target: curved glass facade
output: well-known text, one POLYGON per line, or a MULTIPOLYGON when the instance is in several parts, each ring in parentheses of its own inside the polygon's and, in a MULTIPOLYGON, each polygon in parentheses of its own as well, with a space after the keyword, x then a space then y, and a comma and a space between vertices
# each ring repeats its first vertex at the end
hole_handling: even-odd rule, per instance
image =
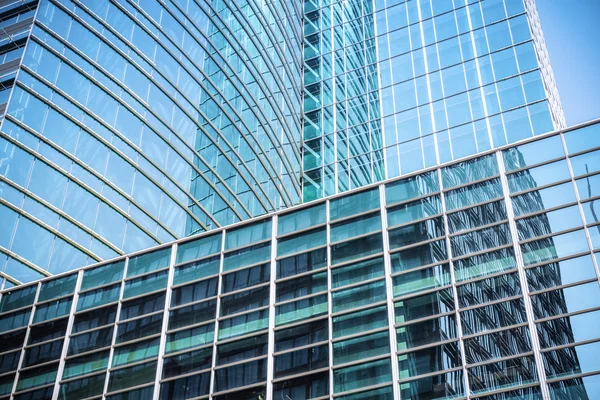
POLYGON ((88 0, 41 0, 37 6, 35 22, 27 26, 21 66, 16 76, 0 129, 0 254, 0 271, 14 283, 28 281, 240 221, 296 204, 300 201, 300 168, 301 94, 302 86, 301 11, 295 1, 250 1, 144 0, 111 2, 88 0))
POLYGON ((112 399, 342 399, 346 400, 439 399, 533 400, 597 399, 600 379, 600 274, 600 219, 597 212, 600 195, 600 121, 575 129, 547 134, 514 147, 504 147, 438 167, 231 226, 0 292, 0 399, 62 399, 103 398, 112 399))

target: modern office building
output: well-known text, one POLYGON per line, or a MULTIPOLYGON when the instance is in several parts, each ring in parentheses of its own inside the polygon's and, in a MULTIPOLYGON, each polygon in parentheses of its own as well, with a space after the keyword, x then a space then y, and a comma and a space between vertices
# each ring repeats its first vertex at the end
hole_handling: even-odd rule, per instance
POLYGON ((301 197, 300 166, 302 67, 301 6, 298 2, 276 1, 260 4, 254 1, 185 1, 1 0, 0 5, 0 114, 0 274, 13 284, 25 282, 261 215, 298 203, 301 197))
POLYGON ((377 400, 384 399, 553 400, 600 399, 600 120, 566 129, 533 0, 323 0, 319 1, 83 0, 8 1, 0 1, 1 52, 0 201, 0 269, 4 282, 0 297, 0 400, 128 399, 295 400, 302 399, 377 400))
POLYGON ((418 0, 330 1, 306 0, 304 30, 304 116, 303 175, 304 200, 311 200, 419 170, 564 127, 565 123, 534 2, 530 0, 418 0))
POLYGON ((600 120, 576 128, 553 132, 480 154, 271 214, 0 292, 0 399, 6 399, 293 399, 503 399, 596 399, 600 397, 600 293, 598 265, 600 260, 600 120))

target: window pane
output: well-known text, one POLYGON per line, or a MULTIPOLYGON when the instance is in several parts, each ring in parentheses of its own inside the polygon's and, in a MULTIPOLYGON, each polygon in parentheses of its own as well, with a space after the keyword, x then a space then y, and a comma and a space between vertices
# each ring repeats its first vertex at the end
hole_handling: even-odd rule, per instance
POLYGON ((520 216, 531 213, 554 207, 564 204, 576 201, 575 194, 572 183, 568 182, 562 184, 533 191, 517 196, 511 198, 512 203, 515 216, 520 216))
POLYGON ((376 231, 381 229, 381 217, 379 213, 370 215, 354 218, 331 226, 331 242, 336 242, 364 234, 376 231))
POLYGON ((225 250, 246 246, 259 241, 264 240, 271 237, 271 219, 267 219, 253 224, 226 231, 225 250))
POLYGON ((388 226, 391 227, 409 222, 415 220, 424 218, 439 214, 442 212, 441 207, 441 201, 439 195, 437 195, 409 203, 407 203, 388 209, 388 226))
POLYGON ((464 334, 472 334, 507 326, 519 324, 526 321, 525 311, 525 307, 522 299, 518 299, 486 306, 461 312, 461 318, 463 325, 464 334))
POLYGON ((556 135, 545 139, 519 146, 503 151, 503 155, 506 171, 509 172, 513 170, 522 168, 560 157, 564 157, 564 152, 560 135, 556 135))
POLYGON ((72 355, 86 352, 94 349, 98 349, 109 346, 111 345, 113 336, 113 327, 106 328, 83 334, 71 337, 69 345, 68 355, 72 355))
POLYGON ((394 296, 402 296, 450 284, 451 278, 449 264, 444 264, 429 268, 423 269, 403 274, 393 277, 394 291, 394 296))
POLYGON ((336 342, 333 343, 333 349, 334 365, 341 364, 377 356, 384 354, 388 354, 390 350, 388 333, 387 331, 336 342))
POLYGON ((103 392, 106 374, 100 374, 78 380, 70 381, 60 385, 59 398, 61 400, 75 400, 95 396, 100 394, 103 392))
POLYGON ((273 397, 276 399, 306 399, 327 396, 329 393, 329 376, 328 371, 324 373, 316 374, 285 381, 274 383, 273 390, 273 397))
POLYGON ((442 168, 442 180, 444 188, 447 189, 489 177, 498 174, 498 167, 495 155, 491 155, 457 163, 448 167, 442 168))
POLYGON ((324 203, 310 207, 291 213, 280 215, 278 218, 278 235, 281 235, 307 228, 311 226, 317 225, 325 222, 325 203, 324 203))
POLYGON ((223 271, 228 271, 240 268, 261 262, 268 261, 271 257, 271 243, 264 243, 227 253, 224 257, 223 271))
POLYGON ((115 348, 112 363, 112 367, 132 363, 154 357, 158 355, 159 338, 146 341, 138 342, 128 345, 115 348))
POLYGON ((223 275, 222 280, 222 286, 221 290, 223 294, 233 291, 267 282, 270 280, 270 264, 265 264, 237 271, 223 275))
POLYGON ((439 191, 438 175, 436 170, 428 173, 409 178, 395 182, 386 185, 386 204, 391 204, 407 200, 434 192, 439 191))
POLYGON ((333 336, 334 339, 354 334, 387 326, 388 321, 387 316, 387 306, 381 306, 369 309, 334 317, 332 318, 333 336))
POLYGON ((418 267, 443 261, 447 259, 445 240, 440 240, 422 245, 413 247, 399 252, 395 252, 390 255, 393 273, 410 270, 418 267))
POLYGON ((138 365, 132 367, 111 371, 108 387, 108 391, 110 392, 147 383, 154 381, 156 373, 156 361, 149 363, 138 365))
POLYGON ((302 324, 292 327, 275 331, 275 350, 277 352, 324 341, 328 339, 328 324, 326 319, 324 319, 306 324, 302 324))
POLYGON ((579 253, 589 251, 585 234, 583 230, 580 230, 521 244, 521 248, 523 253, 523 258, 525 265, 529 265, 579 253))
POLYGON ((74 293, 75 285, 77 278, 77 274, 67 276, 58 279, 54 279, 50 281, 43 282, 41 288, 40 293, 38 297, 38 302, 40 302, 62 296, 68 295, 74 293))
POLYGON ((325 345, 305 348, 295 351, 288 352, 274 357, 274 377, 279 378, 285 376, 301 373, 326 367, 329 365, 329 347, 326 343, 325 345))
POLYGON ((58 364, 53 364, 30 369, 20 372, 19 380, 16 387, 17 390, 22 390, 46 384, 53 382, 56 378, 58 364))
POLYGON ((127 269, 127 277, 135 276, 144 273, 164 268, 169 266, 171 253, 171 246, 166 248, 137 256, 130 259, 127 269))
POLYGON ((256 336, 225 343, 217 345, 217 352, 216 365, 223 365, 247 359, 258 357, 267 354, 267 343, 268 339, 267 335, 259 335, 261 336, 256 336))
POLYGON ((314 317, 321 315, 327 312, 327 295, 320 295, 284 304, 276 307, 276 325, 280 325, 291 322, 314 317))
POLYGON ((327 272, 323 272, 312 275, 305 276, 298 278, 284 281, 277 284, 276 293, 276 302, 281 302, 295 298, 318 293, 327 289, 327 272))
POLYGON ((538 167, 508 175, 507 176, 510 192, 513 193, 526 190, 531 189, 558 181, 570 178, 567 162, 564 160, 555 162, 538 167))
POLYGON ((380 207, 379 206, 379 192, 378 188, 377 188, 331 200, 330 205, 330 217, 331 221, 380 207))
POLYGON ((222 391, 252 384, 266 380, 267 366, 267 359, 260 359, 249 363, 239 364, 229 367, 222 368, 215 371, 215 391, 222 391))
POLYGON ((517 272, 509 274, 503 275, 468 283, 457 288, 458 299, 461 307, 466 307, 488 302, 490 302, 513 296, 517 296, 521 294, 521 287, 517 272))
POLYGON ((210 383, 210 372, 189 376, 161 383, 160 386, 160 392, 159 399, 176 399, 193 398, 205 395, 209 393, 210 383))
POLYGON ((186 374, 210 368, 212 364, 212 347, 210 347, 187 352, 171 357, 166 357, 164 361, 162 377, 163 379, 179 375, 186 374))
POLYGON ((62 379, 65 379, 87 374, 107 368, 108 362, 109 351, 96 352, 85 356, 67 360, 65 364, 64 371, 62 379))
POLYGON ((51 322, 31 327, 28 343, 33 344, 42 342, 64 336, 66 332, 68 317, 60 320, 56 320, 51 322))
POLYGON ((218 336, 219 340, 240 336, 268 328, 268 321, 269 315, 268 310, 262 310, 253 312, 220 321, 219 326, 219 332, 218 336))
POLYGON ((582 373, 588 373, 600 370, 600 360, 597 356, 600 349, 600 342, 595 342, 577 346, 559 349, 548 352, 542 353, 546 372, 548 378, 553 378, 560 377, 582 373))
POLYGON ((516 221, 520 240, 525 240, 554 233, 583 225, 578 206, 573 206, 545 213, 522 219, 516 221))
POLYGON ((165 349, 165 353, 170 353, 207 344, 212 343, 214 339, 214 332, 215 328, 213 323, 181 331, 167 335, 167 341, 165 349))
POLYGON ((143 276, 143 277, 133 279, 126 281, 123 296, 123 298, 127 298, 154 291, 159 289, 163 289, 167 287, 168 271, 165 270, 161 272, 143 276))
POLYGON ((516 262, 514 258, 514 251, 511 247, 502 249, 461 259, 454 262, 456 278, 457 281, 461 281, 469 279, 492 274, 498 272, 514 268, 516 267, 516 262))
POLYGON ((450 191, 446 193, 446 206, 448 211, 463 207, 467 207, 475 204, 484 202, 501 197, 503 196, 500 180, 497 178, 487 181, 478 183, 450 191))
POLYGON ((113 323, 115 321, 117 305, 113 305, 111 306, 102 308, 84 313, 76 314, 72 330, 72 334, 101 326, 113 323))
POLYGON ((532 307, 536 318, 542 318, 579 311, 589 308, 600 306, 600 288, 597 282, 592 282, 586 284, 559 289, 532 296, 532 307), (560 298, 560 301, 555 300, 560 298))
POLYGON ((528 357, 522 357, 484 365, 471 368, 468 371, 471 390, 476 393, 480 393, 507 387, 523 385, 538 381, 535 363, 532 355, 528 357))
POLYGON ((399 369, 400 379, 403 379, 433 372, 459 367, 462 365, 458 342, 454 342, 439 346, 429 347, 424 349, 409 353, 402 354, 398 356, 399 369))
POLYGON ((23 288, 18 288, 13 290, 9 292, 3 293, 0 302, 0 312, 6 312, 29 305, 33 304, 34 299, 37 289, 37 285, 33 285, 23 288))
POLYGON ((212 235, 213 236, 204 237, 183 243, 178 245, 177 249, 176 264, 196 259, 220 252, 221 248, 221 240, 222 234, 212 235))
POLYGON ((531 291, 541 290, 553 287, 572 283, 584 280, 596 278, 596 273, 593 266, 592 257, 588 255, 543 265, 535 268, 525 270, 529 285, 531 291))
POLYGON ((343 262, 378 253, 383 251, 382 235, 379 233, 373 235, 336 244, 331 246, 331 259, 332 264, 342 263, 343 262))
POLYGON ((269 305, 270 290, 268 285, 260 288, 253 289, 243 292, 222 297, 220 307, 220 316, 225 316, 269 305))
POLYGON ((177 287, 172 290, 171 307, 174 307, 180 305, 213 297, 217 295, 217 287, 218 279, 217 277, 201 281, 193 284, 177 287))
POLYGON ((332 288, 336 288, 355 283, 375 278, 384 275, 384 269, 383 258, 379 257, 377 258, 337 268, 331 270, 332 288))
POLYGON ((467 362, 471 364, 478 363, 499 358, 507 357, 531 351, 531 341, 528 327, 519 327, 516 328, 479 336, 465 340, 465 353, 467 362))
POLYGON ((211 257, 175 268, 174 275, 174 285, 179 284, 217 274, 219 272, 220 256, 214 256, 216 257, 211 257))
POLYGON ((451 288, 437 292, 429 293, 425 295, 418 296, 395 302, 395 318, 396 324, 398 324, 425 317, 443 313, 454 311, 454 300, 451 288))
POLYGON ((562 381, 549 384, 551 396, 552 400, 558 400, 596 398, 596 394, 600 394, 600 375, 593 375, 580 378, 562 381))
POLYGON ((334 370, 334 392, 339 393, 391 381, 391 368, 389 359, 385 359, 377 361, 334 370))
POLYGON ((55 318, 61 316, 69 314, 70 310, 71 310, 72 298, 64 298, 57 301, 51 301, 42 305, 36 307, 33 322, 35 323, 55 318))
POLYGON ((332 312, 339 312, 385 300, 386 296, 385 285, 384 279, 367 285, 343 290, 336 291, 332 293, 332 299, 333 303, 332 312))
POLYGON ((324 247, 316 250, 287 258, 283 259, 277 261, 277 278, 282 278, 312 270, 321 268, 326 266, 327 251, 324 247))
POLYGON ((120 291, 120 284, 100 289, 92 290, 80 295, 77 307, 77 311, 80 311, 94 307, 112 302, 117 301, 119 297, 120 291))
POLYGON ((499 201, 478 206, 453 213, 448 214, 448 225, 450 233, 455 233, 476 228, 480 226, 487 225, 507 219, 506 209, 503 201, 499 201))
POLYGON ((307 232, 303 232, 295 235, 287 236, 281 239, 278 239, 277 248, 277 256, 283 256, 289 254, 298 252, 320 246, 324 245, 326 242, 326 228, 321 228, 313 230, 307 232))
POLYGON ((398 350, 402 350, 442 341, 453 339, 457 337, 456 321, 454 315, 449 315, 407 325, 397 328, 397 332, 398 350))
POLYGON ((600 310, 586 313, 574 315, 567 317, 555 319, 543 322, 537 324, 538 337, 542 348, 546 348, 599 338, 600 336, 600 326, 597 322, 600 317, 600 310))
POLYGON ((91 269, 85 270, 81 286, 81 290, 84 290, 113 282, 122 279, 125 261, 122 261, 105 265, 91 269))

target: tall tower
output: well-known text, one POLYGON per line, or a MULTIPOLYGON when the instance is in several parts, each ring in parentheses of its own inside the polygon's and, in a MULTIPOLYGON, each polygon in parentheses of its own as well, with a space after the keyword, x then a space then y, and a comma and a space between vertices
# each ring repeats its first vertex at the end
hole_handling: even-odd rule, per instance
POLYGON ((564 127, 565 123, 539 21, 533 0, 491 0, 479 1, 457 0, 396 0, 320 2, 316 0, 305 2, 303 190, 305 201, 337 193, 453 160, 564 127))
POLYGON ((2 123, 0 127, 0 274, 17 284, 264 214, 299 203, 300 189, 301 10, 296 2, 274 1, 143 1, 44 0, 40 2, 3 1, 0 16, 4 43, 2 47, 2 123))

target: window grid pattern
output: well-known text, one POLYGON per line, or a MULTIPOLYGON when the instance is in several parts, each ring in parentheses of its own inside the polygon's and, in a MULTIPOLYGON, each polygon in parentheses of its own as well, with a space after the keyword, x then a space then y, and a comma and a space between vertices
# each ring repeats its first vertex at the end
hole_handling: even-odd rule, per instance
POLYGON ((222 2, 200 3, 194 0, 140 3, 136 1, 106 2, 41 0, 27 28, 27 44, 13 90, 2 91, 0 97, 12 92, 6 111, 0 134, 4 160, 0 169, 1 188, 0 211, 8 220, 11 233, 0 242, 2 254, 0 270, 13 284, 26 283, 50 275, 275 211, 299 203, 301 63, 300 11, 296 4, 271 2, 260 9, 252 1, 233 4, 222 2), (23 237, 29 237, 40 246, 36 255, 25 249, 23 237))
POLYGON ((420 1, 369 1, 329 2, 305 1, 304 30, 304 174, 303 188, 305 201, 341 192, 373 182, 405 174, 498 147, 566 126, 564 120, 537 15, 533 2, 492 0, 480 1, 454 0, 436 2, 420 1))
POLYGON ((597 360, 600 334, 596 326, 600 305, 598 264, 600 253, 595 206, 600 199, 599 123, 557 133, 465 160, 227 228, 17 288, 0 292, 0 399, 55 395, 58 399, 127 396, 162 399, 175 398, 346 398, 496 398, 500 396, 561 399, 587 392, 591 396, 600 376, 597 360))

